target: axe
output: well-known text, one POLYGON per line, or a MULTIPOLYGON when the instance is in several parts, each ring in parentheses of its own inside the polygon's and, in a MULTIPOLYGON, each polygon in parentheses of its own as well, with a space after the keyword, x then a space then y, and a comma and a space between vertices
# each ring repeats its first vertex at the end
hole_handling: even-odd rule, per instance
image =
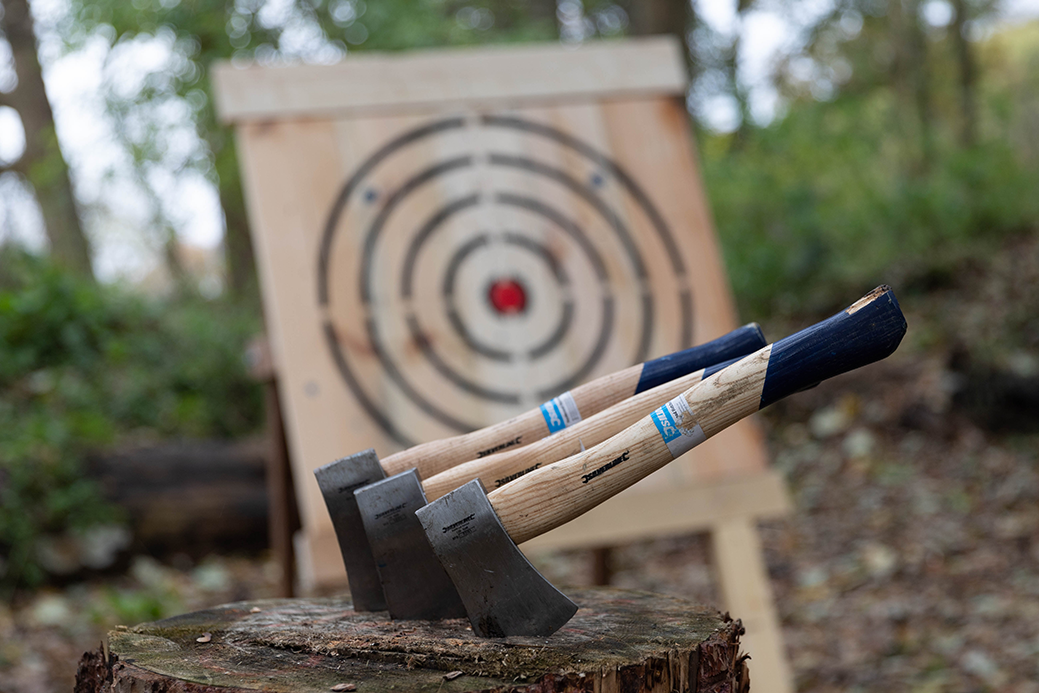
POLYGON ((414 467, 422 478, 427 478, 458 464, 537 441, 581 420, 581 415, 590 416, 626 398, 715 363, 750 353, 764 345, 765 341, 759 326, 751 323, 707 343, 639 364, 581 385, 532 410, 508 420, 470 433, 414 446, 380 461, 373 448, 360 452, 315 469, 315 475, 333 523, 348 576, 354 607, 357 611, 383 610, 386 605, 375 564, 353 494, 357 489, 414 467))
POLYGON ((488 488, 498 488, 525 474, 598 444, 652 412, 654 408, 735 361, 735 358, 686 375, 626 399, 551 436, 526 446, 460 464, 422 481, 414 468, 356 490, 355 497, 376 566, 390 616, 394 619, 433 619, 465 616, 464 607, 453 585, 430 547, 422 527, 414 513, 417 509, 474 479, 478 479, 488 488))
POLYGON ((905 333, 906 323, 891 289, 883 285, 831 318, 766 347, 707 378, 615 436, 588 450, 527 474, 487 495, 477 479, 416 511, 430 543, 461 597, 475 633, 486 638, 519 635, 548 636, 561 628, 579 608, 543 578, 516 547, 523 542, 572 520, 628 487, 736 421, 773 402, 829 378, 886 357, 894 351, 905 333))

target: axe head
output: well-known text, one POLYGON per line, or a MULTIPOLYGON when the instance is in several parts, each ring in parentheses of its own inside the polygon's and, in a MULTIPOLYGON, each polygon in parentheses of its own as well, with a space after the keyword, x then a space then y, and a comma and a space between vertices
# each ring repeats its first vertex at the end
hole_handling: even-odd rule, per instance
POLYGON ((431 546, 454 583, 465 607, 475 633, 481 637, 528 636, 549 636, 564 625, 576 612, 578 607, 548 582, 530 563, 512 540, 500 522, 479 480, 474 480, 416 511, 431 546))
POLYGON ((430 547, 415 511, 427 504, 416 468, 356 490, 355 496, 391 618, 396 619, 437 619, 466 617, 466 611, 453 584, 430 547))
POLYGON ((317 468, 314 473, 323 496, 334 527, 347 573, 353 605, 356 611, 377 611, 385 609, 386 605, 378 574, 354 495, 355 490, 386 477, 374 449, 368 449, 317 468))

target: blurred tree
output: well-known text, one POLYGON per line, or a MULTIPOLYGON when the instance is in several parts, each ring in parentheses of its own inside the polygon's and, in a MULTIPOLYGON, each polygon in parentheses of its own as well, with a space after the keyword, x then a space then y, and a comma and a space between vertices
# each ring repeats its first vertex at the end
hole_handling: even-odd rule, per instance
MULTIPOLYGON (((100 35, 108 39, 113 55, 136 42, 156 41, 168 48, 170 60, 142 77, 137 89, 127 89, 115 70, 108 83, 107 108, 116 120, 123 145, 132 155, 140 185, 148 189, 157 171, 176 172, 190 169, 202 173, 217 186, 225 220, 224 244, 229 292, 238 297, 255 295, 256 283, 252 246, 231 129, 217 122, 209 81, 209 68, 217 59, 266 65, 281 61, 331 62, 355 50, 392 50, 434 46, 556 38, 555 1, 488 0, 478 3, 449 0, 384 0, 367 4, 361 0, 290 0, 278 3, 261 0, 198 0, 190 3, 177 0, 71 0, 70 20, 60 30, 72 48, 100 35), (172 146, 168 119, 171 109, 188 111, 184 122, 193 122, 198 144, 190 153, 172 146)), ((177 275, 175 236, 158 192, 150 195, 156 227, 170 229, 164 242, 171 274, 177 275)))
POLYGON ((968 19, 958 28, 953 3, 936 0, 925 3, 843 0, 809 22, 801 49, 787 57, 776 74, 783 104, 772 124, 748 128, 746 145, 734 150, 731 133, 706 133, 701 149, 705 178, 732 280, 741 304, 761 312, 798 310, 839 294, 884 281, 924 288, 950 281, 966 258, 978 257, 1013 234, 1032 233, 1039 224, 1039 157, 1036 152, 1039 94, 1038 24, 996 30, 987 38, 973 23, 999 9, 991 2, 967 4, 968 19), (976 72, 963 75, 961 38, 976 72), (963 137, 973 118, 973 142, 963 137), (964 106, 965 82, 973 102, 964 106))
POLYGON ((928 171, 943 140, 952 132, 962 147, 973 146, 978 140, 977 72, 974 42, 969 38, 974 25, 993 16, 999 9, 999 0, 839 0, 809 26, 802 50, 786 57, 777 78, 788 99, 811 98, 836 99, 839 95, 875 98, 884 93, 891 95, 890 127, 900 140, 904 171, 918 176, 928 171))
MULTIPOLYGON (((976 73, 976 61, 968 36, 970 17, 967 0, 952 0, 954 15, 951 29, 952 39, 955 46, 958 60, 961 112, 962 119, 960 137, 963 146, 973 146, 977 139, 977 111, 975 91, 976 73)), ((991 3, 987 9, 991 12, 991 3)))
POLYGON ((688 33, 692 26, 694 15, 691 0, 626 0, 620 4, 628 15, 628 33, 635 36, 644 35, 673 34, 685 46, 688 40, 688 33))
POLYGON ((56 137, 52 110, 45 89, 38 55, 33 20, 27 0, 1 0, 0 5, 0 32, 10 45, 17 79, 17 86, 9 93, 0 92, 0 105, 12 107, 19 114, 25 133, 25 151, 18 160, 5 166, 0 163, 0 173, 6 168, 23 176, 32 184, 41 209, 52 256, 58 264, 82 276, 93 280, 90 245, 82 229, 66 163, 56 137))

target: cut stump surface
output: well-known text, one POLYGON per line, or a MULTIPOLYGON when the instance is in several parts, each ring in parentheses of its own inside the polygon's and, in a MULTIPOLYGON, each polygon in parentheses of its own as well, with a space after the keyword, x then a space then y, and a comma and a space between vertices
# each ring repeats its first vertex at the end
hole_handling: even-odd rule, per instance
POLYGON ((267 600, 233 603, 109 633, 109 649, 86 653, 80 663, 76 693, 131 691, 270 691, 299 693, 350 690, 366 693, 417 691, 456 693, 464 691, 594 691, 598 693, 648 691, 739 692, 749 690, 745 659, 738 651, 742 625, 720 613, 673 597, 602 588, 570 592, 581 608, 565 627, 550 637, 517 637, 485 639, 474 636, 466 620, 422 621, 391 621, 385 612, 357 613, 344 598, 267 600))

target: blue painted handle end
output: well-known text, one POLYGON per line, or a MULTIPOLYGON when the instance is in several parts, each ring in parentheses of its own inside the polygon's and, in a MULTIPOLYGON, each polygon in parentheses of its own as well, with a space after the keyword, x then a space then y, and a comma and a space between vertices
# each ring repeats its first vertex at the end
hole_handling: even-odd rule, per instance
POLYGON ((813 326, 775 343, 771 351, 761 397, 761 408, 793 393, 812 387, 824 380, 885 358, 895 351, 907 329, 906 321, 892 290, 887 286, 880 286, 845 310, 813 326))
POLYGON ((718 363, 747 355, 764 347, 767 343, 759 325, 755 323, 751 323, 706 343, 645 362, 634 395, 688 374, 718 363))

